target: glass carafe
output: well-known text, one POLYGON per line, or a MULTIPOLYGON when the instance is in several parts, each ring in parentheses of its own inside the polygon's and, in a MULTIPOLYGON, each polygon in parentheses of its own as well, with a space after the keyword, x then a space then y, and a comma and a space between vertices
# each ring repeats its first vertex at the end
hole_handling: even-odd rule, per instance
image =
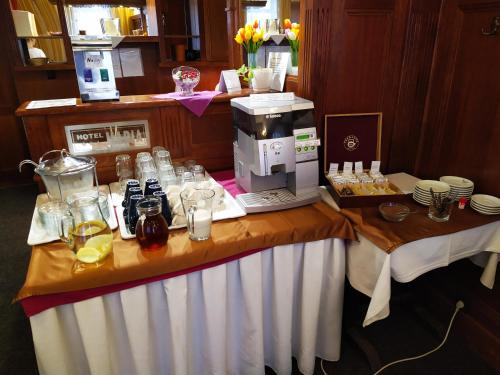
POLYGON ((99 203, 99 195, 97 190, 72 194, 67 199, 69 210, 67 214, 62 218, 59 233, 60 238, 76 253, 82 248, 91 248, 98 251, 101 255, 100 260, 105 257, 112 251, 112 241, 113 237, 112 232, 102 213, 99 203))

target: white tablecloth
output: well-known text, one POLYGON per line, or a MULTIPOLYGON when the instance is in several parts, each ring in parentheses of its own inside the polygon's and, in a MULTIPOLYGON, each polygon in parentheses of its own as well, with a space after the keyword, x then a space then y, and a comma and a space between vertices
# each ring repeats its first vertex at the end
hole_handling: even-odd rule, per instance
POLYGON ((264 366, 268 365, 280 374, 291 374, 292 356, 296 357, 301 371, 306 374, 313 374, 315 356, 334 361, 339 359, 340 349, 345 267, 344 240, 330 239, 310 243, 279 246, 219 266, 71 304, 51 308, 30 318, 39 370, 42 375, 119 374, 157 375, 166 374, 264 374, 264 366))
MULTIPOLYGON (((437 268, 446 266, 455 261, 487 251, 493 252, 494 257, 500 250, 500 222, 493 223, 448 235, 433 237, 409 243, 397 248, 392 254, 387 254, 364 237, 358 234, 359 242, 350 242, 347 247, 346 270, 347 276, 352 286, 359 291, 371 297, 370 303, 362 326, 368 325, 389 315, 389 304, 391 293, 391 277, 400 282, 408 282, 429 271, 437 268)), ((493 281, 495 276, 493 272, 493 281)))
MULTIPOLYGON (((389 305, 391 294, 391 277, 399 282, 409 282, 427 272, 437 268, 446 266, 455 261, 468 257, 481 257, 474 263, 486 266, 480 281, 486 286, 492 288, 494 283, 496 270, 500 252, 500 221, 448 235, 432 237, 408 243, 399 247, 389 255, 363 236, 357 232, 359 242, 349 241, 346 251, 346 273, 350 283, 353 287, 371 298, 370 303, 363 324, 366 326, 389 315, 389 305)), ((321 189, 322 199, 338 211, 338 207, 326 190, 321 189)))

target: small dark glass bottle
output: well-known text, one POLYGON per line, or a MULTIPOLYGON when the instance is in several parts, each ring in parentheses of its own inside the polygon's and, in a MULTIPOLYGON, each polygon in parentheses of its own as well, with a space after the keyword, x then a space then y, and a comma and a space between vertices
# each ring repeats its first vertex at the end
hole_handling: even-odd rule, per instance
POLYGON ((129 230, 131 234, 135 234, 136 225, 139 218, 139 215, 136 208, 137 204, 140 200, 144 198, 144 196, 139 194, 134 194, 136 195, 131 195, 129 199, 128 216, 128 224, 129 230))
POLYGON ((140 187, 139 181, 137 180, 129 180, 126 185, 126 189, 124 194, 124 198, 122 202, 122 207, 126 208, 128 204, 128 200, 131 194, 130 193, 130 188, 133 187, 140 187))
POLYGON ((138 195, 142 195, 142 191, 140 187, 138 186, 134 186, 129 188, 129 194, 127 200, 126 199, 126 204, 124 208, 123 213, 125 224, 128 224, 128 211, 130 196, 140 194, 138 195))
POLYGON ((146 195, 150 195, 152 194, 148 194, 149 190, 149 188, 151 185, 155 185, 159 184, 159 183, 158 179, 154 178, 150 178, 145 181, 144 193, 145 197, 146 195))
POLYGON ((169 231, 167 222, 161 212, 161 201, 159 198, 151 196, 147 196, 138 202, 136 207, 139 215, 138 221, 137 221, 135 233, 142 250, 150 251, 160 249, 166 245, 169 235, 169 231))
POLYGON ((157 197, 157 198, 161 199, 161 211, 169 226, 172 225, 172 217, 167 197, 165 192, 161 191, 153 192, 153 196, 157 197))
POLYGON ((146 193, 146 190, 144 196, 150 195, 153 195, 154 192, 162 191, 161 185, 157 184, 153 184, 155 185, 150 185, 146 193))

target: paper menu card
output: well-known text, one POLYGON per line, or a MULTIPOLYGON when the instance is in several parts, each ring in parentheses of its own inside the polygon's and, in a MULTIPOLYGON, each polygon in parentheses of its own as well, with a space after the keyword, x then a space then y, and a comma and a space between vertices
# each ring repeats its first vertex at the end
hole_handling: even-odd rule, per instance
POLYGON ((140 48, 121 48, 117 51, 119 51, 122 73, 123 77, 144 76, 141 52, 140 48))
POLYGON ((76 98, 69 98, 65 99, 59 99, 45 100, 31 101, 26 107, 26 109, 36 109, 47 108, 65 106, 75 106, 76 104, 76 98))
POLYGON ((270 52, 269 55, 267 67, 273 69, 273 77, 271 85, 271 89, 278 91, 283 91, 285 79, 286 78, 287 68, 290 58, 290 52, 270 52))
POLYGON ((231 93, 241 91, 241 86, 239 78, 235 70, 222 70, 221 73, 218 88, 219 91, 231 93))

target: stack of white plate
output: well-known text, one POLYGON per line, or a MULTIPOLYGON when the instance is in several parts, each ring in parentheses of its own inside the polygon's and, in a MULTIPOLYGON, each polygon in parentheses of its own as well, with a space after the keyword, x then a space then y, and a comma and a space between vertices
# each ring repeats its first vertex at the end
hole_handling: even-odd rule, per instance
POLYGON ((489 215, 493 215, 500 214, 500 199, 496 197, 490 195, 480 194, 472 195, 470 204, 473 209, 483 214, 489 215))
POLYGON ((456 195, 456 199, 464 197, 470 199, 474 188, 474 184, 472 181, 465 178, 454 176, 440 176, 440 181, 444 182, 450 185, 451 189, 450 193, 451 197, 456 195))
POLYGON ((448 195, 451 189, 447 183, 439 181, 433 180, 419 180, 415 185, 413 193, 413 199, 419 203, 423 205, 429 206, 431 202, 432 198, 430 190, 432 189, 435 194, 440 193, 443 197, 448 195))

